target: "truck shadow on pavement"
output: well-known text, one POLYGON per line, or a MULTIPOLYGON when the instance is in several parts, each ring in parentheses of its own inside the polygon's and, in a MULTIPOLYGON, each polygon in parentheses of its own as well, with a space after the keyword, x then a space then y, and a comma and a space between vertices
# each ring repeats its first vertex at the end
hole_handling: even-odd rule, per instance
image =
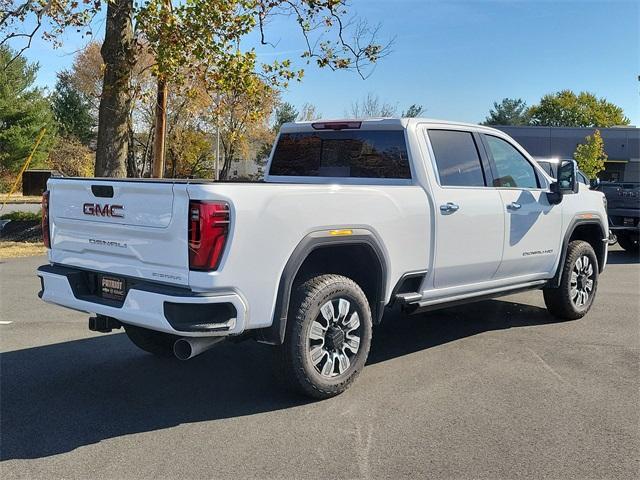
POLYGON ((633 253, 622 250, 609 250, 607 260, 607 264, 640 264, 640 255, 636 253, 633 253))
MULTIPOLYGON (((181 424, 244 416, 299 406, 310 402, 281 389, 274 380, 272 372, 272 349, 250 341, 239 345, 223 344, 188 362, 157 359, 135 348, 124 334, 113 334, 3 353, 2 360, 0 411, 0 460, 29 459, 56 455, 105 440, 131 434, 160 430, 181 424)), ((368 364, 381 362, 487 331, 546 324, 555 322, 542 308, 504 301, 493 300, 408 318, 391 311, 384 325, 376 330, 368 364)))

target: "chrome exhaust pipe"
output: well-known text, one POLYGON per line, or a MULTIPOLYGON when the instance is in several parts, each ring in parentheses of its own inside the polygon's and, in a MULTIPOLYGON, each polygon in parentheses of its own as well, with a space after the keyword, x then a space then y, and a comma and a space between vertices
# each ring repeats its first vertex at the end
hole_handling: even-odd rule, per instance
POLYGON ((194 337, 192 338, 181 338, 175 341, 173 348, 173 351, 176 358, 184 361, 192 358, 206 351, 224 339, 223 337, 194 337))

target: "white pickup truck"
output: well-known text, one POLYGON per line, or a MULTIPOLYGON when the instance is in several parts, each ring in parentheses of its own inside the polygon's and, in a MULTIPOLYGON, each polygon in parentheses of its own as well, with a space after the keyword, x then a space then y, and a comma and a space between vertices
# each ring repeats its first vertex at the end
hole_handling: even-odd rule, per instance
POLYGON ((599 275, 606 265, 608 228, 604 195, 578 182, 575 161, 562 162, 555 181, 512 138, 497 130, 482 126, 421 119, 378 119, 358 121, 322 121, 284 124, 273 149, 264 183, 219 183, 195 180, 166 180, 53 178, 43 199, 43 230, 50 263, 39 268, 42 300, 97 315, 89 320, 91 330, 104 331, 122 327, 135 345, 154 354, 191 358, 222 339, 250 338, 277 346, 282 365, 277 371, 291 386, 308 395, 322 399, 343 392, 363 369, 370 347, 373 327, 394 304, 414 313, 531 289, 542 289, 549 312, 560 319, 578 319, 587 313, 595 298, 599 275))

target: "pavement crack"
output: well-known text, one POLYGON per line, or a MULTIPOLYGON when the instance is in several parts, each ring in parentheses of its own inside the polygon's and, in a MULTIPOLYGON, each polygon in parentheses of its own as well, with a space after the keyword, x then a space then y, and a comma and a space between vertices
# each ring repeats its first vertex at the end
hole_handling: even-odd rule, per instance
POLYGON ((537 360, 541 363, 544 368, 563 383, 565 383, 574 389, 576 388, 554 369, 537 353, 532 349, 527 347, 527 350, 529 350, 537 360))

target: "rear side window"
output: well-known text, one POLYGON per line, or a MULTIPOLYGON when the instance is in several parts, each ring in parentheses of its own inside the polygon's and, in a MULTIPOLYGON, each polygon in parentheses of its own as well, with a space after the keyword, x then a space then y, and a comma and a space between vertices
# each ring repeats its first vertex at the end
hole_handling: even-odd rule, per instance
POLYGON ((529 162, 514 146, 500 138, 489 135, 485 136, 492 157, 495 169, 495 178, 493 183, 495 187, 518 188, 538 188, 538 182, 534 167, 529 162))
POLYGON ((366 130, 328 131, 287 133, 281 135, 277 144, 272 161, 269 174, 276 176, 376 178, 410 179, 411 175, 404 133, 402 130, 380 131, 366 130))
POLYGON ((477 147, 471 132, 441 130, 429 130, 428 134, 434 154, 441 186, 472 186, 485 187, 485 182, 481 162, 477 147))

